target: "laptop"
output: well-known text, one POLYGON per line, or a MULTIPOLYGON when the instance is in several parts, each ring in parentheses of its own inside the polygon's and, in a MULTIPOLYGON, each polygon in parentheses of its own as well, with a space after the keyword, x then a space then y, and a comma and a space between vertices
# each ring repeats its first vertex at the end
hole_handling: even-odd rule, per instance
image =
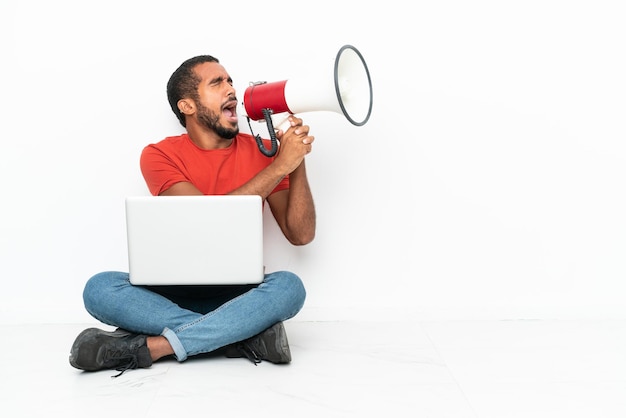
POLYGON ((127 197, 125 202, 130 283, 137 285, 227 285, 258 284, 264 279, 263 250, 263 206, 261 197, 257 195, 221 195, 217 196, 141 196, 127 197))

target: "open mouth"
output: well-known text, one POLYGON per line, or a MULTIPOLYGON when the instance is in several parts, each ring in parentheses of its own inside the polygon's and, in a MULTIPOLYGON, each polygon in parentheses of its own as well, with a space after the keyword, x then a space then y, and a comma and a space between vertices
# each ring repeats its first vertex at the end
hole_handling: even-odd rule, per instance
POLYGON ((236 122, 238 121, 237 110, 237 106, 238 102, 236 100, 232 101, 229 101, 223 108, 223 113, 230 122, 236 122))

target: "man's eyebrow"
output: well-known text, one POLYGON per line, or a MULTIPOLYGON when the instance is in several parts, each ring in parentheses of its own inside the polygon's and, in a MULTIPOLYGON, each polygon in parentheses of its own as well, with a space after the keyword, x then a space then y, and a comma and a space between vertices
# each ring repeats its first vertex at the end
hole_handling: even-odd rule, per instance
POLYGON ((225 80, 229 82, 230 84, 233 81, 231 77, 218 76, 214 78, 210 80, 209 79, 209 84, 213 84, 217 83, 218 84, 225 80))

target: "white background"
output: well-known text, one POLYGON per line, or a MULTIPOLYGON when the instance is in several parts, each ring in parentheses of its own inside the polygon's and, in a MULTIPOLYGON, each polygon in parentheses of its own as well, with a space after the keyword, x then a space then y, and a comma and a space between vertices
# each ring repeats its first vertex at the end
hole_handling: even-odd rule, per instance
POLYGON ((321 319, 349 317, 486 318, 622 318, 626 316, 625 254, 626 250, 626 98, 626 14, 621 1, 472 1, 402 2, 320 1, 311 2, 113 1, 105 2, 22 0, 0 4, 0 103, 2 204, 0 208, 0 322, 78 322, 91 319, 81 306, 84 281, 101 270, 127 270, 123 200, 126 196, 148 194, 139 170, 138 157, 144 145, 183 131, 167 104, 165 85, 171 73, 184 59, 201 54, 216 55, 237 82, 240 98, 249 81, 286 79, 305 70, 331 71, 335 54, 344 43, 357 46, 368 64, 374 89, 374 109, 369 123, 357 128, 336 112, 301 114, 317 139, 306 163, 319 217, 316 241, 306 247, 292 248, 278 233, 272 220, 266 217, 268 268, 293 270, 305 280, 309 296, 300 318, 321 319))

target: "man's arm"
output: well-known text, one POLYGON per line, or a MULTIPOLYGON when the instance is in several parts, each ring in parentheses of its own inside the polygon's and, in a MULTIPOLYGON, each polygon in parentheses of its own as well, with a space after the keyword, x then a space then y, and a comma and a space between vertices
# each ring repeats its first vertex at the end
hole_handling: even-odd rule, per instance
MULTIPOLYGON (((303 160, 301 165, 290 174, 290 188, 271 194, 267 198, 271 211, 286 239, 294 245, 304 245, 310 243, 315 236, 316 224, 316 213, 306 173, 305 164, 303 160)), ((191 182, 178 182, 163 192, 161 196, 188 195, 203 195, 191 182)), ((259 192, 259 188, 253 188, 257 192, 253 192, 245 185, 236 190, 232 194, 258 194, 265 198, 264 193, 259 192)), ((266 190, 268 195, 283 177, 279 176, 266 183, 270 185, 266 190)), ((258 184, 264 184, 261 180, 258 184)))
POLYGON ((299 167, 290 174, 290 189, 279 191, 269 196, 267 200, 270 206, 273 215, 286 238, 290 242, 294 245, 304 245, 309 243, 314 239, 316 227, 316 213, 312 196, 306 174, 305 162, 303 160, 299 167))
POLYGON ((178 182, 173 185, 167 189, 160 193, 160 196, 177 196, 198 195, 202 195, 203 193, 195 187, 192 183, 188 182, 178 182))

